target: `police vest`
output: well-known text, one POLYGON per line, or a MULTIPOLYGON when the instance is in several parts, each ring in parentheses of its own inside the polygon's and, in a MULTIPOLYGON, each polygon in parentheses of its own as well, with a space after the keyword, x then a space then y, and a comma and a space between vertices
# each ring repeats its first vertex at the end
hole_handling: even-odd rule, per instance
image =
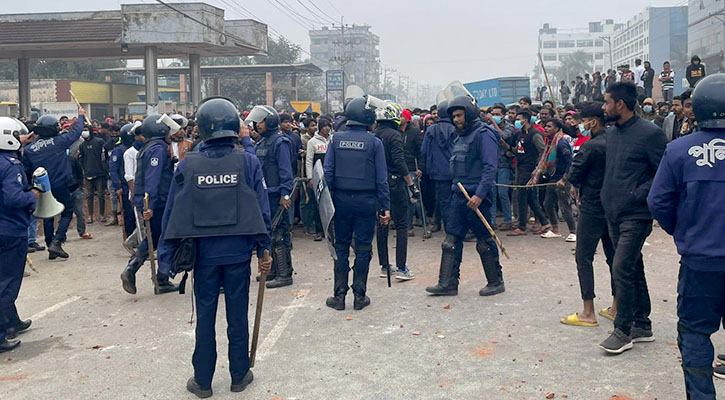
POLYGON ((134 193, 142 196, 146 192, 145 177, 145 172, 148 167, 156 167, 160 161, 152 158, 148 162, 152 165, 148 166, 144 160, 145 155, 152 147, 159 146, 163 146, 163 151, 159 153, 168 160, 162 164, 163 168, 159 184, 158 193, 159 199, 165 203, 168 193, 173 175, 173 167, 168 154, 166 142, 162 139, 152 139, 143 146, 137 155, 137 168, 134 180, 134 193))
POLYGON ((174 203, 166 229, 165 239, 174 239, 265 234, 267 230, 255 192, 246 182, 244 152, 235 148, 232 152, 220 158, 211 158, 203 153, 193 152, 186 155, 182 173, 177 174, 176 181, 181 183, 181 188, 175 196, 174 203))
POLYGON ((459 135, 454 141, 452 154, 450 162, 450 167, 453 180, 465 184, 479 184, 484 167, 482 156, 477 138, 480 137, 476 130, 463 136, 459 135))
POLYGON ((338 190, 361 191, 372 191, 376 190, 375 153, 374 147, 375 143, 375 136, 367 132, 356 131, 352 132, 347 132, 337 133, 333 138, 335 162, 334 181, 334 188, 338 190))
POLYGON ((263 136, 262 140, 257 144, 255 152, 260 162, 264 178, 266 183, 269 188, 280 186, 279 179, 279 174, 278 161, 276 151, 276 146, 278 142, 284 138, 287 140, 281 132, 277 131, 277 133, 273 133, 267 136, 263 136))

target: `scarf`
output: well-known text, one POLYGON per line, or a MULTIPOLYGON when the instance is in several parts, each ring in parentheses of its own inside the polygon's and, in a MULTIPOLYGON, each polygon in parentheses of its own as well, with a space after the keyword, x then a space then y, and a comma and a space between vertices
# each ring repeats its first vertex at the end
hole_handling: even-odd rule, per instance
POLYGON ((556 170, 557 156, 557 151, 555 150, 560 140, 566 135, 563 131, 560 131, 555 134, 548 144, 540 158, 531 181, 529 181, 536 185, 544 172, 552 176, 556 170))

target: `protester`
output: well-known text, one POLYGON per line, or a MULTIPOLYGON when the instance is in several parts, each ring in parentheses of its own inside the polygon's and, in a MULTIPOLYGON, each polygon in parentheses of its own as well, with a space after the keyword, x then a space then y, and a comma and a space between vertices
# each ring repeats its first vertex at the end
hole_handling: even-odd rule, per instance
MULTIPOLYGON (((330 138, 331 125, 330 121, 326 119, 322 119, 319 124, 319 131, 315 133, 313 137, 308 141, 305 159, 305 168, 307 177, 313 177, 313 167, 318 161, 323 165, 330 138)), ((324 239, 323 229, 321 220, 315 197, 315 192, 309 184, 306 198, 312 212, 312 218, 314 225, 314 230, 315 234, 314 241, 320 241, 324 239)))
POLYGON ((671 69, 669 61, 665 61, 663 64, 663 70, 660 74, 658 79, 661 84, 662 88, 663 99, 665 102, 672 103, 673 99, 674 88, 674 84, 675 72, 671 69))
POLYGON ((644 87, 644 95, 648 98, 652 97, 653 84, 655 73, 654 69, 651 67, 651 63, 648 61, 644 61, 644 70, 642 76, 642 80, 644 87))
POLYGON ((513 169, 513 162, 516 143, 514 124, 505 120, 504 115, 506 109, 503 104, 497 103, 490 109, 491 113, 488 122, 499 131, 500 137, 498 152, 498 160, 497 177, 496 182, 502 186, 494 187, 494 191, 492 195, 492 203, 491 214, 493 219, 495 219, 497 207, 497 198, 501 205, 501 211, 504 222, 497 227, 503 231, 509 231, 514 229, 512 215, 511 200, 509 194, 511 189, 505 185, 511 185, 514 176, 513 169))
POLYGON ((678 138, 681 134, 680 133, 684 122, 685 116, 682 104, 682 96, 675 96, 672 101, 672 106, 669 113, 662 123, 662 128, 668 142, 678 138))
POLYGON ((79 159, 83 168, 84 176, 86 180, 88 218, 87 223, 91 225, 94 221, 94 208, 95 199, 98 198, 100 222, 106 222, 105 205, 106 177, 108 173, 107 162, 104 156, 104 140, 97 135, 92 134, 88 131, 84 131, 81 135, 83 139, 79 149, 80 152, 79 159))
POLYGON ((687 67, 685 76, 688 82, 690 88, 694 88, 698 81, 706 76, 705 67, 701 63, 701 59, 697 55, 693 55, 690 63, 687 67))

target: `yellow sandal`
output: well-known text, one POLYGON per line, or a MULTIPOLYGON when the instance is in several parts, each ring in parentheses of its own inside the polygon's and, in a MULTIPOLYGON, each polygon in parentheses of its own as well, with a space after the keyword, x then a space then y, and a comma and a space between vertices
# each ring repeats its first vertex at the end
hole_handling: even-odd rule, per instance
POLYGON ((577 313, 561 318, 560 321, 561 323, 567 325, 587 327, 597 327, 599 323, 595 323, 580 321, 578 317, 578 313, 577 313))
POLYGON ((600 309, 599 315, 603 317, 612 321, 616 320, 615 319, 615 316, 611 314, 610 309, 611 308, 605 308, 601 310, 600 309))

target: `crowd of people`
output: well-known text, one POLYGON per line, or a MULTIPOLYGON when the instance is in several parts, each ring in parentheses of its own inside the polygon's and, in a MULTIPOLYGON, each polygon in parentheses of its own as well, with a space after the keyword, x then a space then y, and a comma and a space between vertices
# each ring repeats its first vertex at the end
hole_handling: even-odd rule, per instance
MULTIPOLYGON (((333 295, 325 302, 330 309, 345 310, 345 295, 351 287, 356 311, 371 305, 366 283, 376 231, 380 277, 393 275, 400 282, 416 278, 407 260, 408 239, 420 225, 426 233, 444 231, 438 283, 425 289, 431 295, 457 295, 464 242, 474 241, 487 281, 478 294, 491 297, 505 291, 495 231, 516 237, 533 233, 546 240, 562 239, 576 244, 575 260, 584 309, 561 318, 562 324, 585 327, 598 326, 597 315, 614 321, 614 331, 599 346, 608 353, 619 354, 639 343, 653 341, 648 290, 641 251, 656 218, 668 233, 674 233, 683 261, 683 272, 689 281, 703 280, 692 260, 708 260, 710 272, 723 270, 719 251, 687 252, 693 241, 680 226, 682 178, 676 171, 685 156, 664 155, 668 141, 672 150, 683 148, 691 136, 719 134, 722 111, 708 114, 698 111, 692 89, 671 97, 673 73, 666 62, 659 79, 663 82, 663 102, 655 104, 651 92, 654 73, 647 61, 633 71, 622 65, 620 73, 577 77, 571 103, 562 81, 561 106, 546 98, 540 105, 525 96, 515 105, 498 104, 480 109, 472 97, 458 96, 425 109, 409 109, 368 96, 347 99, 343 113, 284 113, 264 104, 241 112, 226 98, 206 98, 193 116, 152 114, 139 121, 87 121, 82 107, 74 119, 43 116, 32 124, 5 117, 1 122, 8 140, 1 143, 3 184, 0 244, 12 268, 1 267, 0 351, 10 350, 21 343, 13 338, 30 327, 30 320, 22 321, 15 308, 27 252, 46 250, 37 243, 37 221, 33 214, 41 188, 35 182, 38 168, 47 170, 52 196, 65 207, 58 218, 44 218, 43 227, 49 259, 71 257, 62 247, 74 215, 80 238, 93 239, 86 227, 96 222, 123 226, 123 245, 132 255, 120 278, 125 292, 136 294, 135 274, 158 251, 154 288, 156 294, 183 291, 185 277, 178 285, 172 282, 177 273, 195 271, 194 290, 198 306, 193 375, 186 388, 200 397, 210 397, 215 360, 215 316, 220 290, 226 296, 232 391, 241 391, 254 379, 249 369, 247 316, 250 261, 256 250, 260 274, 256 279, 270 289, 293 285, 292 230, 298 225, 316 241, 331 240, 334 263, 333 295), (597 312, 594 306, 593 258, 600 241, 611 272, 612 304, 597 312), (321 212, 324 192, 329 190, 336 211, 332 223, 321 212), (396 229, 395 266, 387 259, 387 230, 396 229), (350 246, 355 250, 352 287, 348 286, 350 246), (671 173, 663 176, 663 154, 671 173), (110 217, 105 210, 107 196, 111 203, 110 217), (566 236, 559 222, 567 224, 566 236)), ((696 296, 681 299, 679 334, 688 393, 714 393, 713 383, 702 376, 711 369, 712 356, 692 349, 709 342, 710 326, 701 322, 703 311, 693 306, 696 296)), ((687 76, 702 79, 706 75, 696 56, 687 76)), ((684 179, 688 184, 714 178, 696 169, 684 179)), ((711 168, 723 154, 705 155, 703 162, 711 168)), ((700 93, 722 82, 721 75, 700 93)), ((712 310, 709 321, 722 315, 712 310)), ((707 193, 717 190, 705 184, 707 193)))

